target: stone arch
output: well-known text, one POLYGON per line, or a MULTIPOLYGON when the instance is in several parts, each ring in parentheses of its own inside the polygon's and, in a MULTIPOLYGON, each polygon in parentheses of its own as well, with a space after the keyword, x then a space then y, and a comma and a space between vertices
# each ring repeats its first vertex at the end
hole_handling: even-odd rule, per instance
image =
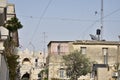
POLYGON ((21 80, 29 80, 30 79, 30 75, 27 71, 22 77, 21 80))
POLYGON ((22 62, 22 64, 25 62, 27 62, 31 63, 29 58, 24 58, 22 62))

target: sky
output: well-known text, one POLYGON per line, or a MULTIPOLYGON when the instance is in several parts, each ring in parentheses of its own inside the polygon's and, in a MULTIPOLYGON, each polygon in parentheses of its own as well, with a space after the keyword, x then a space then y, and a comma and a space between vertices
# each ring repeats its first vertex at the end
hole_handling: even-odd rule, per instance
MULTIPOLYGON (((88 35, 91 34, 96 35, 96 29, 99 29, 101 25, 101 19, 100 21, 101 15, 101 0, 8 0, 9 3, 11 3, 15 4, 15 10, 17 17, 22 24, 23 26, 23 28, 19 30, 19 34, 20 48, 23 49, 27 48, 35 51, 40 50, 42 51, 47 44, 51 41, 66 41, 85 40, 91 40, 90 36, 88 35)), ((108 41, 119 41, 118 35, 120 35, 120 0, 103 0, 103 34, 102 38, 108 41)))

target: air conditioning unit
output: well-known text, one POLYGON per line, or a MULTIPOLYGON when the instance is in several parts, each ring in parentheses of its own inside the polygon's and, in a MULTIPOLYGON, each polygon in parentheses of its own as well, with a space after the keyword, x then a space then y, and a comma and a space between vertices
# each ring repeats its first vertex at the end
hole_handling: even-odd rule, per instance
POLYGON ((113 72, 112 77, 113 78, 117 78, 118 76, 118 72, 113 72))

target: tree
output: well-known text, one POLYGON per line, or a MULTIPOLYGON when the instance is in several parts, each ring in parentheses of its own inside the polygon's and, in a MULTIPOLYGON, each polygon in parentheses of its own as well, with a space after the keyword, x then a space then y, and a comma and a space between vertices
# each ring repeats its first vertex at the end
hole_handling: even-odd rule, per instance
POLYGON ((7 39, 4 44, 5 48, 5 54, 6 56, 9 69, 9 74, 10 80, 17 80, 15 79, 17 75, 17 74, 16 70, 17 71, 18 64, 17 60, 19 57, 20 56, 16 55, 16 51, 15 53, 16 47, 18 47, 18 29, 22 28, 23 27, 21 23, 19 22, 17 17, 14 17, 12 18, 9 20, 8 19, 4 25, 4 27, 8 29, 9 31, 10 38, 7 39))
POLYGON ((14 45, 18 47, 19 46, 18 33, 18 29, 20 29, 24 26, 21 24, 21 21, 20 23, 17 17, 15 17, 11 18, 9 21, 8 19, 4 25, 4 27, 8 29, 9 31, 10 38, 12 38, 12 40, 14 43, 14 45))
POLYGON ((19 57, 20 56, 16 55, 16 52, 14 48, 11 48, 14 46, 11 46, 15 44, 12 42, 12 40, 7 39, 4 44, 5 48, 4 54, 5 52, 5 56, 7 59, 7 61, 9 69, 9 76, 10 80, 17 80, 15 79, 18 75, 17 74, 18 63, 19 64, 17 60, 19 57))
POLYGON ((39 74, 38 75, 41 79, 42 80, 48 80, 48 76, 47 78, 48 74, 48 69, 46 68, 42 70, 41 70, 39 74))
POLYGON ((17 74, 17 70, 16 70, 19 63, 18 64, 17 59, 20 57, 17 55, 13 54, 11 55, 7 55, 6 58, 7 56, 7 61, 9 68, 9 76, 10 80, 16 80, 17 74))
POLYGON ((82 52, 76 51, 75 51, 67 55, 64 55, 63 58, 64 62, 65 60, 66 70, 66 75, 70 77, 71 79, 72 80, 77 80, 80 76, 85 75, 90 72, 90 62, 88 58, 85 58, 87 57, 83 54, 80 53, 82 52))
POLYGON ((19 22, 17 17, 14 17, 9 20, 6 20, 8 21, 4 24, 4 28, 5 26, 10 32, 14 32, 17 31, 17 30, 22 28, 23 27, 21 23, 22 22, 19 22))

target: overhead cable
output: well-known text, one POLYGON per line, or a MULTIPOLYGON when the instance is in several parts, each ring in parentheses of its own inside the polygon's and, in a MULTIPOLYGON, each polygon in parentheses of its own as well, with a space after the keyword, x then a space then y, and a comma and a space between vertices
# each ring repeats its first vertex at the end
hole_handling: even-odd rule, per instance
POLYGON ((34 30, 30 40, 31 43, 33 39, 34 39, 35 35, 36 34, 40 24, 43 18, 43 17, 47 11, 47 10, 50 5, 52 1, 53 0, 49 0, 49 1, 42 14, 39 19, 38 23, 35 28, 35 30, 34 30))

